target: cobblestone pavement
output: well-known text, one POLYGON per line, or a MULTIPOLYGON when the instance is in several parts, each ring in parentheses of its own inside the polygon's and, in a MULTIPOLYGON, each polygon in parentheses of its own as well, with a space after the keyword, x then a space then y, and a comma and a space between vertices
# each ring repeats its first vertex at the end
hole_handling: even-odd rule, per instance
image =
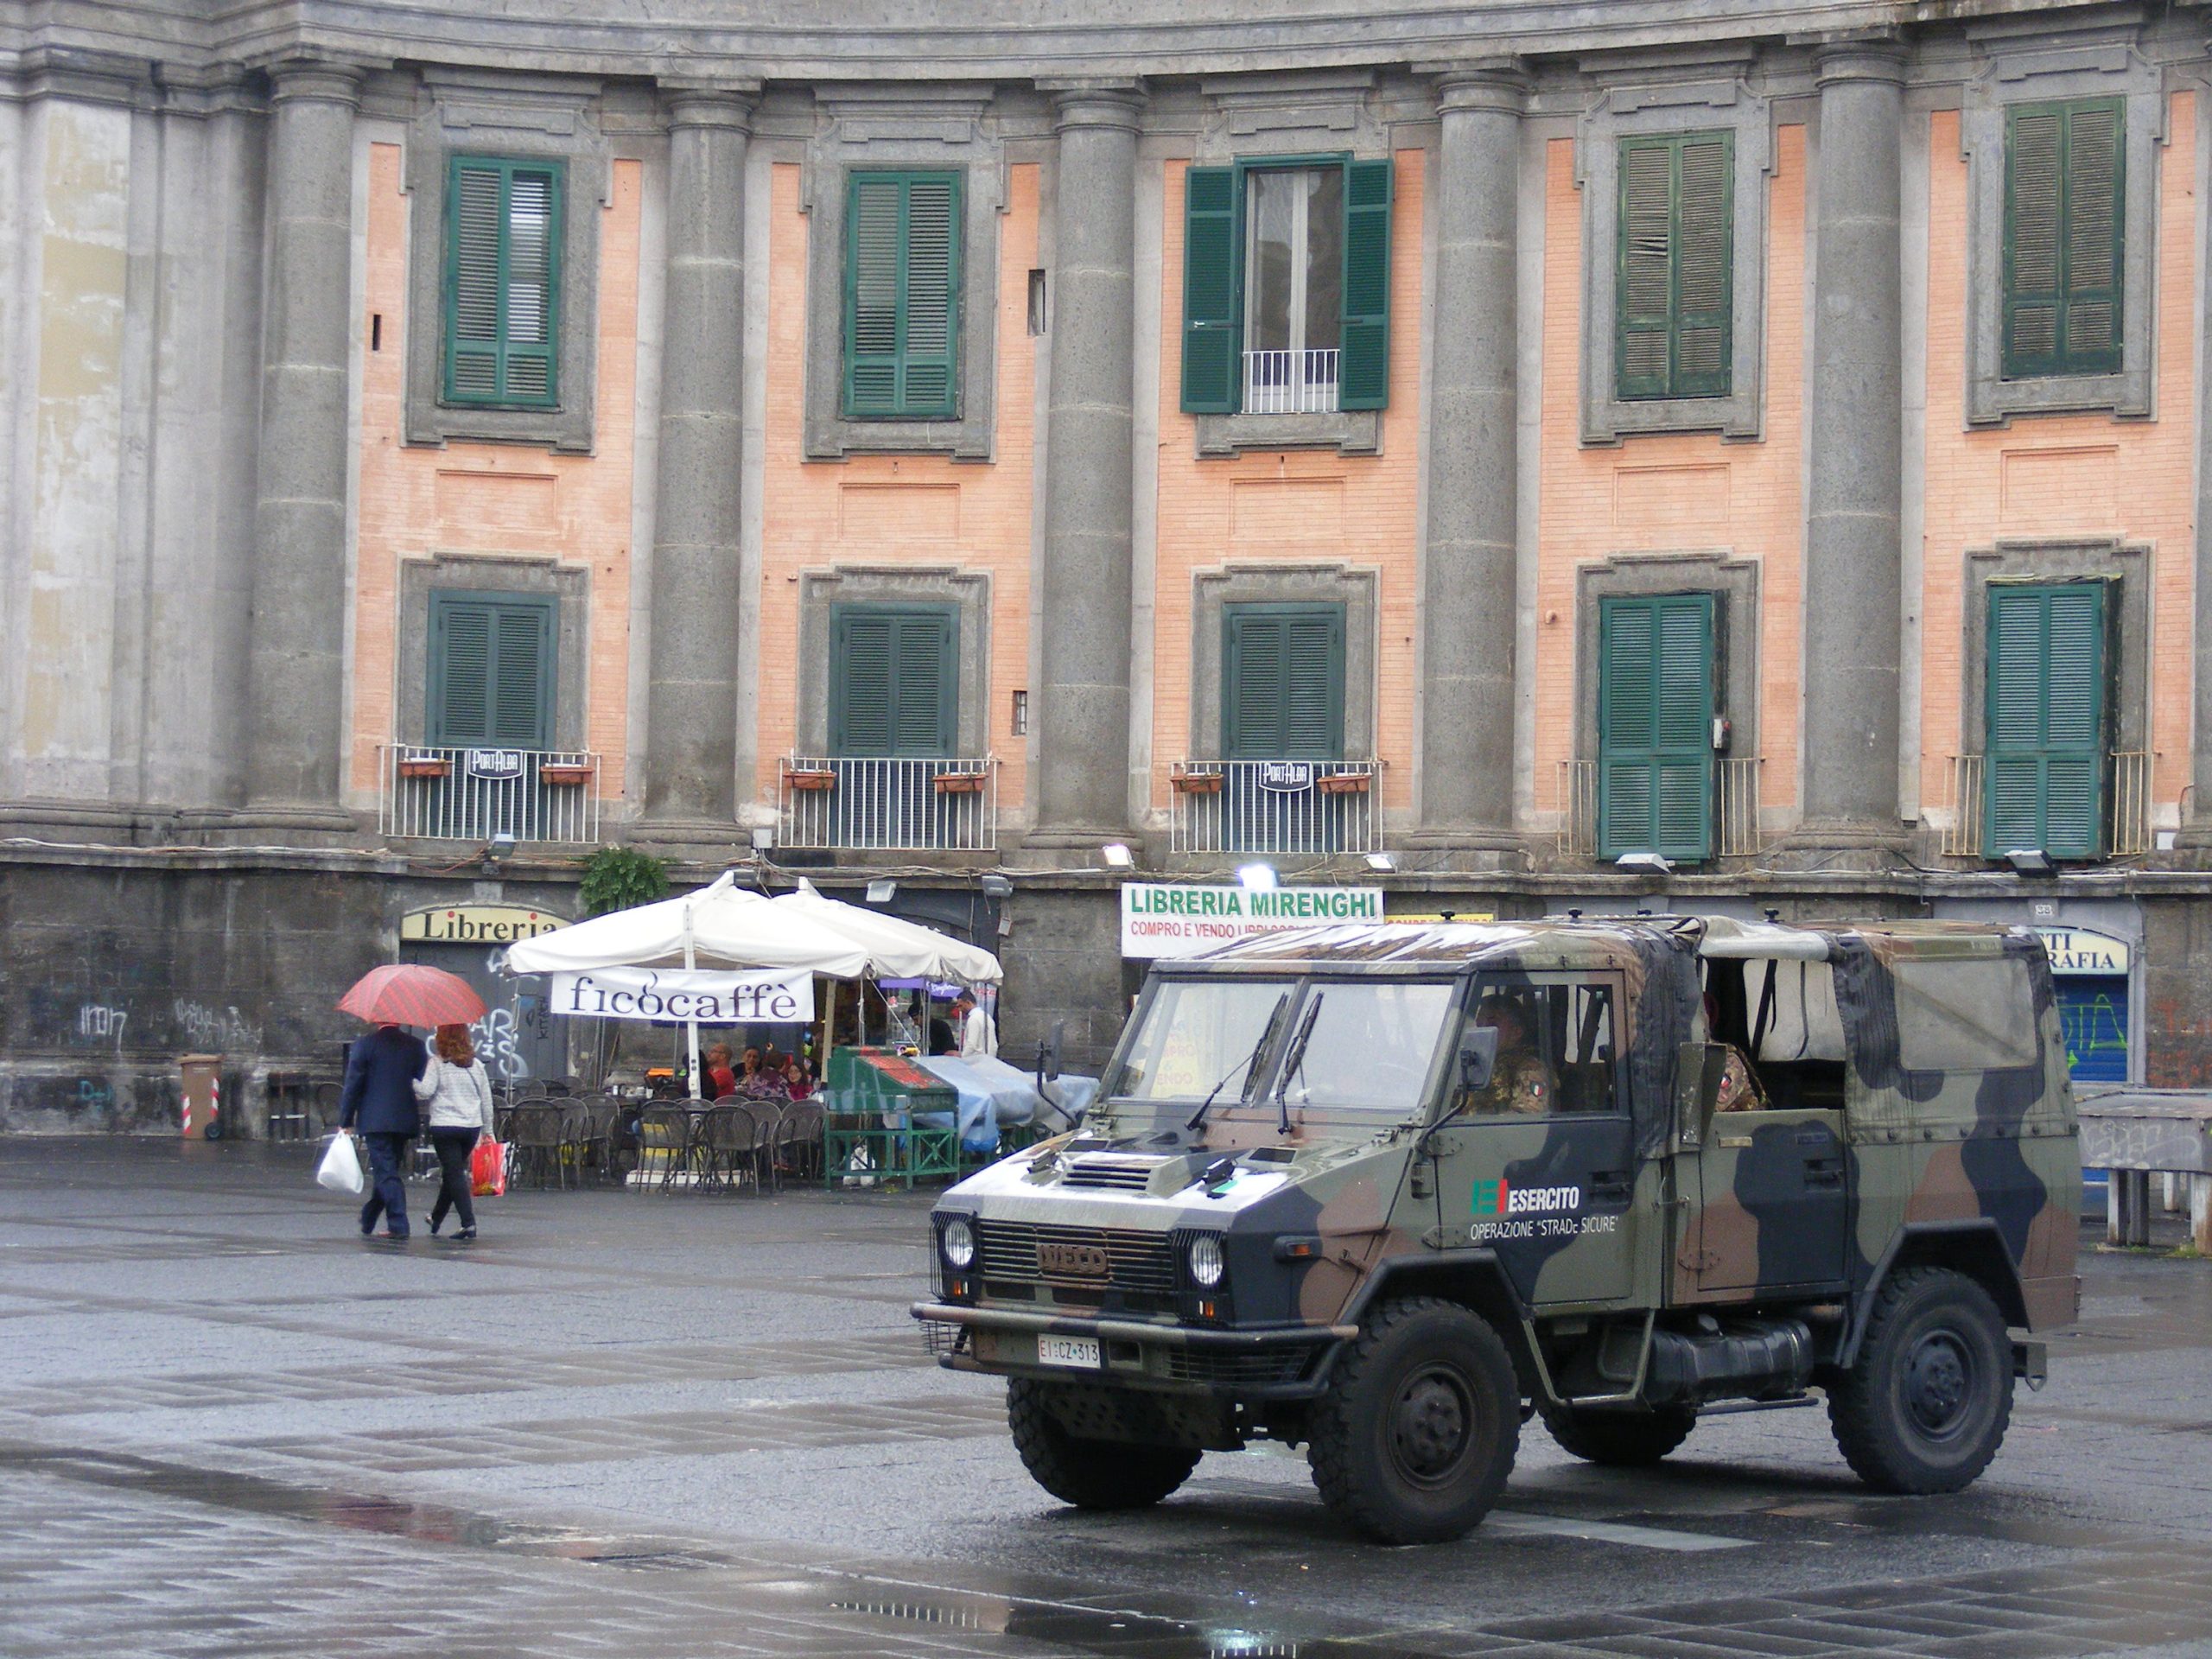
POLYGON ((923 1198, 808 1192, 735 1198, 556 1192, 486 1203, 479 1243, 360 1243, 346 1204, 315 1191, 308 1149, 20 1140, 0 1141, 0 1653, 14 1656, 1094 1655, 1138 1659, 1257 1656, 1951 1656, 2212 1655, 2212 1264, 2132 1255, 2088 1255, 2083 1323, 2055 1343, 2050 1387, 2020 1397, 2010 1440, 1988 1476, 1955 1498, 1879 1499, 1853 1483, 1814 1410, 1716 1418, 1661 1470, 1628 1477, 1575 1464, 1532 1426, 1504 1506, 1465 1542, 1429 1550, 1381 1550, 1351 1540, 1319 1507, 1301 1460, 1274 1449, 1207 1458, 1185 1491, 1153 1512, 1090 1516, 1059 1508, 1027 1480, 1005 1436, 1000 1386, 930 1367, 904 1310, 924 1281, 923 1198))

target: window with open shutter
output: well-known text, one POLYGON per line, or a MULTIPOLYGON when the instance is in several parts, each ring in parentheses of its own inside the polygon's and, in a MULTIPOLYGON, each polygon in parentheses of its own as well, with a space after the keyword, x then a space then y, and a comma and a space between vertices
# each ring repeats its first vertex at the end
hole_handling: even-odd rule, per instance
POLYGON ((958 173, 855 172, 849 175, 848 194, 843 409, 849 419, 957 419, 961 180, 958 173))
POLYGON ((1615 365, 1617 397, 1624 400, 1726 397, 1732 390, 1733 133, 1719 132, 1639 136, 1620 141, 1615 365))
POLYGON ((564 169, 561 162, 457 156, 451 162, 448 183, 443 400, 450 404, 537 408, 556 406, 560 257, 564 169))
POLYGON ((1193 414, 1308 414, 1384 408, 1388 396, 1393 166, 1389 160, 1357 161, 1339 157, 1260 160, 1223 168, 1191 168, 1185 174, 1184 333, 1181 408, 1193 414))
POLYGON ((2055 858, 2094 859, 2103 853, 2108 661, 2107 584, 2100 582, 2057 584, 1993 584, 1989 590, 1986 676, 1984 851, 1991 858, 2018 849, 2039 849, 2055 858))
POLYGON ((830 741, 836 755, 849 757, 941 758, 953 756, 957 741, 957 614, 951 607, 901 607, 871 605, 843 605, 833 607, 830 741))
POLYGON ((1602 599, 1599 620, 1599 796, 1600 855, 1610 859, 1627 852, 1655 852, 1671 859, 1695 861, 1711 857, 1713 848, 1714 681, 1716 599, 1711 593, 1602 599))
POLYGON ((1244 604, 1224 608, 1223 759, 1232 760, 1281 760, 1327 761, 1344 759, 1344 646, 1345 612, 1341 605, 1244 604))
POLYGON ((555 601, 549 597, 442 592, 431 596, 428 742, 439 746, 548 748, 552 741, 556 658, 555 601))
POLYGON ((2126 102, 2120 98, 2011 107, 2005 113, 2003 375, 2008 378, 2113 373, 2121 368, 2126 102))

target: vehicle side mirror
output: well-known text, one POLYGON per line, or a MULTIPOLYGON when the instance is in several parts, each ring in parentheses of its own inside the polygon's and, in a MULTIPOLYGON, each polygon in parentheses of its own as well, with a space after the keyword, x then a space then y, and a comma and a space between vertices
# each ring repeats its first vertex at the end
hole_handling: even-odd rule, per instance
POLYGON ((1498 1043, 1498 1033, 1495 1027, 1478 1027, 1464 1032, 1459 1041, 1459 1063, 1462 1088, 1468 1092, 1478 1091, 1488 1086, 1495 1071, 1498 1043))
POLYGON ((1718 1104, 1728 1053, 1726 1044, 1691 1042, 1680 1046, 1675 1078, 1676 1142, 1681 1149, 1694 1150, 1705 1145, 1718 1104))

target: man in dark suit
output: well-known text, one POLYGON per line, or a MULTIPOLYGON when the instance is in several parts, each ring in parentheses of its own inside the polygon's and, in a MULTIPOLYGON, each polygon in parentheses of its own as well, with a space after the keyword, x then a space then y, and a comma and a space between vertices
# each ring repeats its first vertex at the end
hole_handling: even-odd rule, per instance
POLYGON ((358 1133, 368 1148, 372 1180, 370 1195, 360 1214, 361 1236, 371 1236, 379 1213, 386 1217, 387 1236, 398 1241, 409 1236, 402 1171, 409 1144, 420 1129, 414 1083, 426 1071, 428 1052, 423 1042, 396 1025, 384 1025, 350 1046, 341 1097, 339 1128, 358 1133))

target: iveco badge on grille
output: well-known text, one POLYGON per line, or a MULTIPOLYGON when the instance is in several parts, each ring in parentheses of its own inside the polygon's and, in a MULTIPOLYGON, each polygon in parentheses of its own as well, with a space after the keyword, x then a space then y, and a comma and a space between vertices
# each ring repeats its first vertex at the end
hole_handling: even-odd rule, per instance
POLYGON ((1098 1279, 1108 1278, 1111 1268, 1108 1252, 1101 1246, 1041 1241, 1037 1245, 1039 1270, 1046 1275, 1098 1279))

